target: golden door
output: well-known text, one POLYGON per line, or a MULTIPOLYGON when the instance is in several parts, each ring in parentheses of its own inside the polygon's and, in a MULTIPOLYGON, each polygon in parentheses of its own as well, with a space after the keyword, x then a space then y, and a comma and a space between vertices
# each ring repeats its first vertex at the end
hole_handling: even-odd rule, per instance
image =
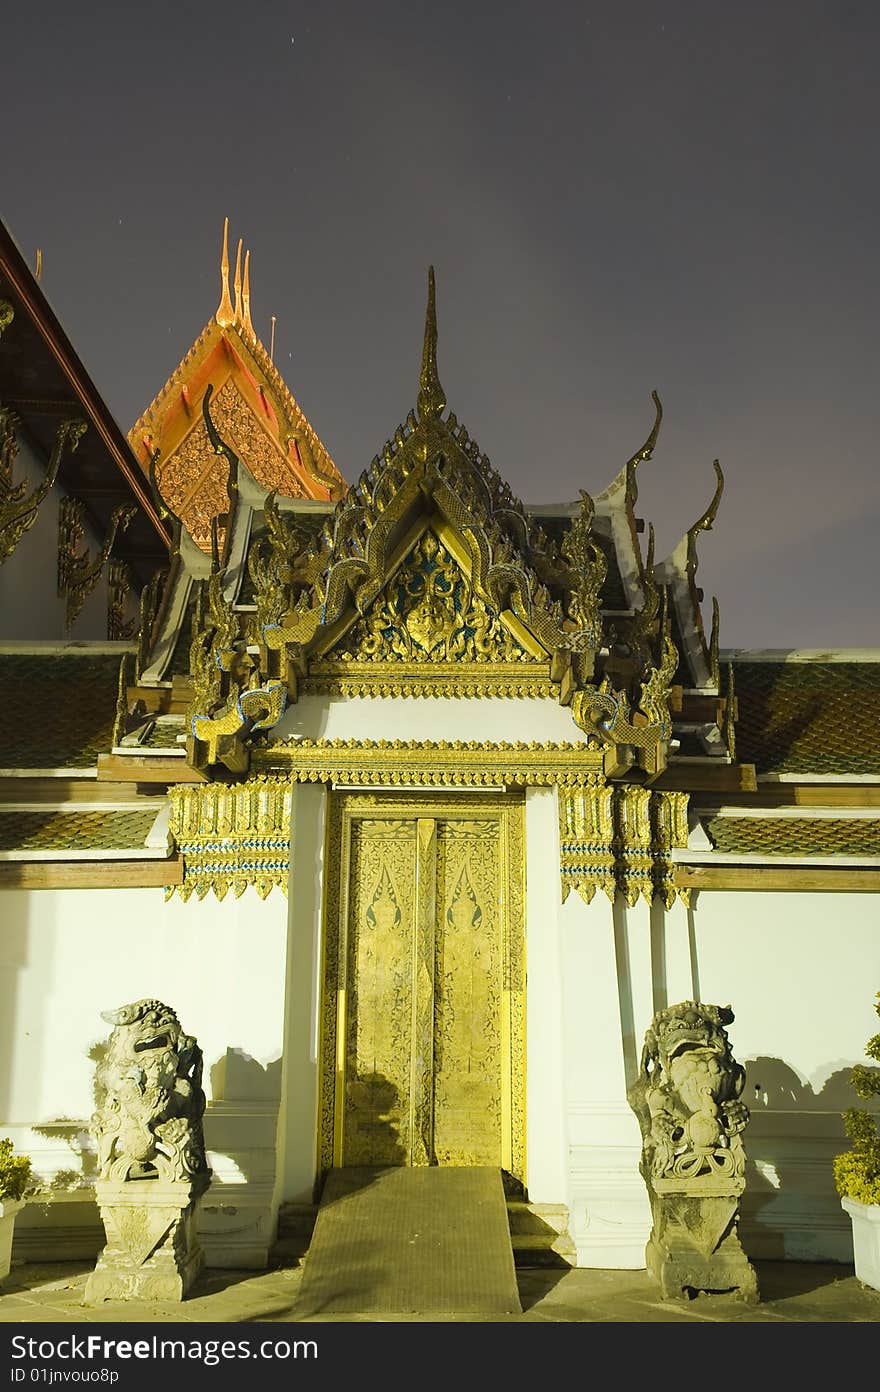
POLYGON ((333 799, 328 832, 322 1094, 322 1165, 498 1165, 524 1183, 524 1117, 523 820, 521 799, 473 794, 451 799, 375 793, 340 795, 333 799))

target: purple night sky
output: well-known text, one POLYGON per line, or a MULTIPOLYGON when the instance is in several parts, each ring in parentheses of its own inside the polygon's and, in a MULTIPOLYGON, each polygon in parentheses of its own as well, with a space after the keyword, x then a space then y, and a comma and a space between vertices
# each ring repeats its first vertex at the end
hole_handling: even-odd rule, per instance
POLYGON ((876 581, 880 488, 874 423, 878 381, 878 131, 876 69, 880 8, 867 0, 799 0, 508 4, 395 0, 241 4, 47 4, 7 8, 2 27, 3 217, 31 265, 42 248, 43 287, 122 428, 129 429, 217 307, 223 215, 250 249, 253 322, 268 347, 271 314, 277 315, 275 361, 344 476, 353 481, 415 402, 428 263, 437 269, 440 373, 451 407, 525 503, 557 502, 602 489, 649 432, 655 387, 666 411, 657 452, 640 471, 639 514, 655 523, 662 558, 713 495, 712 458, 721 459, 727 486, 715 528, 701 538, 699 584, 721 602, 721 647, 880 647, 876 581))

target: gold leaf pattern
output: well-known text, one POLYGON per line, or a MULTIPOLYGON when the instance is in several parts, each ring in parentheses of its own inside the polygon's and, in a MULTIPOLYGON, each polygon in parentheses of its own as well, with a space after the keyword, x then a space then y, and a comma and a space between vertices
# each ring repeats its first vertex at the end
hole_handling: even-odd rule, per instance
POLYGON ((473 592, 456 562, 430 529, 409 552, 403 565, 382 594, 374 602, 364 618, 357 621, 334 656, 353 661, 396 661, 423 663, 452 662, 531 662, 531 657, 505 629, 500 619, 473 592))

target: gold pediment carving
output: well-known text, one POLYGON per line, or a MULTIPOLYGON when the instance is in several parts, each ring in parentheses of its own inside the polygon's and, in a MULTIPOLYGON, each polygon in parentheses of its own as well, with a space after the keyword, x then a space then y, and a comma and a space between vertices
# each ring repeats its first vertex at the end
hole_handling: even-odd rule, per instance
MULTIPOLYGON (((325 656, 335 667, 341 662, 419 665, 492 663, 515 664, 535 662, 535 656, 524 647, 501 616, 478 595, 461 567, 433 529, 426 529, 412 547, 397 571, 365 612, 325 656)), ((318 675, 324 662, 311 664, 312 673, 318 675)))

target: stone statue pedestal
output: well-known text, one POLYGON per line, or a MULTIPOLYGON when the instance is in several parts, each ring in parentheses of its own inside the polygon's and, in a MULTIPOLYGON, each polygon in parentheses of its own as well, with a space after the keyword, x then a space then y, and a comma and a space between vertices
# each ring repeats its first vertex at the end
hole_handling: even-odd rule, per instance
POLYGON ((179 1301, 185 1298, 201 1268, 203 1255, 196 1236, 196 1218, 199 1200, 210 1184, 210 1171, 190 1179, 172 1181, 155 1178, 119 1181, 102 1179, 96 1182, 96 1195, 107 1240, 86 1286, 85 1304, 95 1304, 108 1300, 139 1299, 157 1301, 179 1301))
POLYGON ((739 1202, 745 1183, 706 1176, 682 1180, 654 1178, 650 1186, 654 1224, 646 1249, 646 1267, 659 1285, 664 1299, 683 1299, 700 1292, 729 1293, 749 1303, 758 1302, 759 1296, 756 1273, 742 1248, 737 1231, 739 1202))

